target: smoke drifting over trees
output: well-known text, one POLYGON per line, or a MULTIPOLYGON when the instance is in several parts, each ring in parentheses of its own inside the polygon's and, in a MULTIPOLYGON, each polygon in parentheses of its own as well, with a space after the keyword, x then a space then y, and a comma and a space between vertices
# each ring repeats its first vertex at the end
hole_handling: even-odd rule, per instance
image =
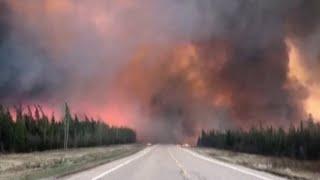
POLYGON ((66 100, 79 111, 88 111, 114 124, 124 124, 136 128, 141 138, 159 141, 179 141, 194 137, 203 128, 229 128, 240 127, 244 128, 261 123, 271 125, 287 126, 307 117, 308 112, 314 114, 316 120, 320 118, 318 107, 320 98, 320 3, 316 0, 267 0, 263 1, 245 0, 159 0, 108 0, 60 0, 30 1, 6 0, 0 6, 0 101, 6 104, 27 103, 39 103, 55 108, 66 100))

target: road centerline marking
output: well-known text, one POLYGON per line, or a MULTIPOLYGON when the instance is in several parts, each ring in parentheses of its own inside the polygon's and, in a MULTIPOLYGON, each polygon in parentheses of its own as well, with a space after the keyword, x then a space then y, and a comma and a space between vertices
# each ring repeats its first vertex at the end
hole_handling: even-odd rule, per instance
POLYGON ((215 164, 229 168, 245 174, 250 175, 257 178, 264 180, 273 180, 270 178, 268 178, 264 176, 256 174, 257 173, 250 172, 245 170, 231 165, 214 159, 207 157, 204 156, 194 152, 188 149, 182 148, 180 146, 180 150, 181 149, 197 158, 210 162, 214 164, 215 164))
POLYGON ((183 175, 185 179, 191 179, 191 176, 190 175, 184 167, 173 155, 170 151, 169 148, 167 149, 169 154, 171 158, 172 159, 174 160, 176 164, 180 169, 182 171, 182 175, 183 175))
POLYGON ((100 179, 105 176, 123 167, 140 158, 144 156, 148 153, 155 148, 155 146, 151 148, 148 148, 144 150, 134 157, 114 167, 102 173, 97 176, 94 177, 90 180, 96 180, 100 179))

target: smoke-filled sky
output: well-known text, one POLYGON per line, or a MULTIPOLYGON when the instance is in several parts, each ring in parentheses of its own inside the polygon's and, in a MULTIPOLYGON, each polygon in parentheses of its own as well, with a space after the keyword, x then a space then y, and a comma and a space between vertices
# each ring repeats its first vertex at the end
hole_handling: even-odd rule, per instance
POLYGON ((320 1, 316 0, 182 0, 18 0, 1 0, 0 5, 0 103, 8 105, 18 104, 40 104, 50 111, 58 111, 63 102, 68 102, 76 113, 86 113, 91 116, 98 117, 113 125, 125 125, 137 129, 140 139, 167 142, 178 142, 189 140, 195 137, 201 129, 216 128, 247 128, 253 125, 264 125, 287 126, 307 117, 311 113, 315 119, 320 119, 320 1))

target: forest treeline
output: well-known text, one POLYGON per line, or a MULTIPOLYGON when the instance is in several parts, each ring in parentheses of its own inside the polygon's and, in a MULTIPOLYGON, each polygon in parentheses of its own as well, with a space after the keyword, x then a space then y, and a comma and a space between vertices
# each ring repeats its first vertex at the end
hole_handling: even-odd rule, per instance
POLYGON ((282 156, 299 159, 320 159, 320 124, 313 121, 311 117, 306 121, 302 121, 298 127, 291 126, 289 129, 277 128, 269 127, 265 128, 261 126, 252 128, 248 131, 242 130, 232 130, 220 131, 212 130, 207 132, 203 131, 198 139, 198 146, 209 147, 249 153, 278 156, 282 156))
POLYGON ((66 103, 64 115, 59 121, 54 115, 49 116, 44 113, 41 106, 28 107, 17 106, 11 109, 0 105, 0 152, 24 152, 39 151, 53 149, 97 146, 106 145, 128 143, 132 143, 136 141, 136 133, 132 129, 121 127, 111 127, 105 123, 91 118, 85 117, 81 119, 76 115, 72 115, 67 104, 66 103))

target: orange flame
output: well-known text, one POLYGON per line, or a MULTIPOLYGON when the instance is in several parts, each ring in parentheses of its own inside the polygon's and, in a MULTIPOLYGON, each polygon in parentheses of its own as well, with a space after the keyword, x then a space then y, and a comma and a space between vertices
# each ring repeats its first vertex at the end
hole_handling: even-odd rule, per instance
POLYGON ((289 77, 292 79, 298 80, 302 85, 306 87, 309 93, 309 95, 307 99, 306 99, 304 103, 304 107, 306 112, 312 114, 312 115, 315 119, 319 121, 320 119, 320 86, 319 84, 311 83, 312 79, 312 75, 308 73, 307 69, 306 68, 303 63, 302 64, 304 58, 303 53, 299 51, 299 50, 296 46, 293 40, 288 39, 287 38, 286 43, 289 49, 289 77))

